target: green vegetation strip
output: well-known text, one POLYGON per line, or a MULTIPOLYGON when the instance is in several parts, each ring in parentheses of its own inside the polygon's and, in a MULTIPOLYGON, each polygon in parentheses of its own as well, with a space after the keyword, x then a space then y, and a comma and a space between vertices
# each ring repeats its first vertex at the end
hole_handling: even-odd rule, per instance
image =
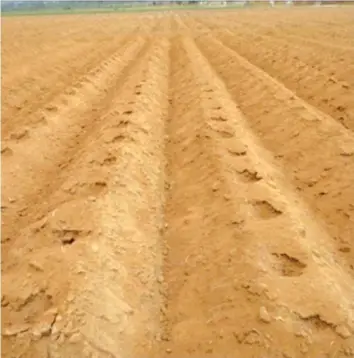
POLYGON ((91 8, 85 9, 81 8, 63 9, 65 8, 55 9, 29 10, 19 10, 5 11, 0 14, 4 17, 23 16, 37 16, 44 15, 87 14, 117 13, 134 12, 161 11, 188 10, 215 10, 244 8, 240 5, 217 6, 215 5, 211 6, 199 5, 190 5, 170 6, 136 6, 130 7, 108 8, 91 8))
MULTIPOLYGON (((317 6, 306 4, 302 4, 302 6, 288 6, 284 4, 278 4, 271 8, 268 3, 256 3, 245 6, 241 4, 228 5, 224 6, 220 5, 205 5, 201 4, 195 5, 165 5, 135 6, 119 7, 89 8, 74 7, 72 8, 61 8, 39 9, 14 10, 8 11, 2 11, 1 16, 3 17, 26 16, 57 15, 84 14, 120 13, 140 12, 157 11, 194 10, 222 10, 245 9, 260 9, 258 8, 275 9, 286 8, 297 9, 305 7, 317 7, 317 6)), ((345 5, 354 5, 354 0, 347 3, 334 5, 337 7, 345 5)), ((329 6, 324 4, 318 8, 329 6)))

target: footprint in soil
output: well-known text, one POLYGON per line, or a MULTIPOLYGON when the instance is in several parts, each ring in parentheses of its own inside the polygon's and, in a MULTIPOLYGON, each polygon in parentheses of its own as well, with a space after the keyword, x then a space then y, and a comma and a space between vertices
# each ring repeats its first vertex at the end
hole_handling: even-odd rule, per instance
POLYGON ((29 137, 29 131, 27 129, 23 129, 23 130, 17 132, 13 132, 10 136, 10 139, 15 140, 21 140, 25 139, 29 137))
POLYGON ((254 170, 245 169, 241 171, 238 171, 239 175, 243 182, 248 183, 257 182, 261 180, 262 178, 262 177, 258 172, 254 170))
POLYGON ((284 213, 280 210, 274 207, 272 204, 265 200, 258 200, 253 202, 253 207, 258 215, 262 218, 265 219, 269 219, 274 218, 284 213))
POLYGON ((235 142, 234 142, 227 146, 227 149, 230 154, 234 156, 245 156, 247 153, 247 149, 243 144, 235 142))
POLYGON ((1 155, 4 156, 12 156, 13 154, 13 150, 9 147, 5 146, 7 147, 3 147, 1 150, 1 155))
POLYGON ((109 166, 107 165, 111 165, 115 163, 117 159, 115 156, 108 156, 103 160, 102 165, 109 166))
POLYGON ((78 229, 68 228, 64 228, 66 229, 57 230, 59 229, 52 230, 53 235, 55 235, 60 241, 62 245, 71 245, 75 243, 78 239, 81 239, 91 234, 91 230, 78 229))
POLYGON ((300 276, 302 275, 304 270, 307 266, 307 265, 298 259, 285 253, 271 253, 275 260, 275 263, 274 268, 283 276, 292 277, 296 276, 300 276))
POLYGON ((140 95, 141 93, 141 89, 140 91, 141 87, 141 84, 139 84, 135 86, 136 91, 135 92, 136 95, 140 95))
POLYGON ((111 143, 114 143, 122 140, 126 137, 122 134, 117 134, 119 135, 114 136, 111 141, 111 143))
POLYGON ((349 253, 351 252, 351 248, 348 246, 343 246, 339 248, 339 251, 343 253, 349 253))
POLYGON ((107 183, 104 181, 101 180, 97 181, 93 182, 95 183, 90 184, 90 186, 92 193, 96 195, 100 193, 105 189, 107 188, 107 183))
POLYGON ((107 189, 107 183, 103 180, 96 180, 98 181, 89 182, 89 183, 85 182, 77 183, 73 185, 72 185, 66 189, 66 191, 72 194, 74 194, 82 196, 86 196, 88 197, 93 196, 95 197, 103 193, 103 191, 107 189))
POLYGON ((220 116, 215 116, 211 117, 211 120, 219 122, 224 122, 228 120, 227 118, 220 116))
POLYGON ((213 128, 221 137, 226 138, 232 138, 234 135, 234 129, 233 131, 232 127, 226 126, 218 126, 213 128))
POLYGON ((46 106, 45 109, 50 112, 56 112, 58 111, 58 107, 54 105, 50 104, 46 106))
POLYGON ((121 120, 120 120, 117 124, 113 126, 115 128, 124 129, 129 125, 130 121, 129 119, 123 119, 121 120))

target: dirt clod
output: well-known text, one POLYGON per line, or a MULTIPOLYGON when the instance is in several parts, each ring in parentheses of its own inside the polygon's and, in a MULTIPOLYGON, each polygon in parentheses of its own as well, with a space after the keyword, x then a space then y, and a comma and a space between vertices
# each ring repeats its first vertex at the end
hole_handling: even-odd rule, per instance
POLYGON ((18 325, 13 325, 9 327, 5 327, 2 331, 2 336, 6 337, 10 337, 15 336, 20 333, 22 333, 27 331, 30 329, 30 325, 28 324, 20 324, 18 325))
POLYGON ((269 323, 271 322, 271 318, 266 308, 267 307, 261 306, 259 310, 259 317, 261 321, 265 323, 269 323))
POLYGON ((351 332, 349 330, 347 326, 343 325, 338 325, 340 326, 336 326, 335 330, 338 335, 342 338, 346 339, 350 337, 351 336, 351 332))

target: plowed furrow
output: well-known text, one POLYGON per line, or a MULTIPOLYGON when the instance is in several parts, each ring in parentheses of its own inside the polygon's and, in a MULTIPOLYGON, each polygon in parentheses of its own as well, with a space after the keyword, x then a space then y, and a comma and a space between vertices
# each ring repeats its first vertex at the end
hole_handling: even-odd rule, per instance
MULTIPOLYGON (((247 27, 239 25, 232 25, 229 30, 218 31, 218 36, 224 43, 283 83, 303 99, 310 103, 334 118, 345 127, 354 130, 354 104, 352 99, 354 95, 354 89, 352 81, 354 77, 354 67, 349 54, 333 56, 323 49, 312 46, 306 46, 302 43, 298 44, 288 39, 280 39, 273 35, 264 35, 259 29, 247 30, 247 27)), ((214 28, 220 29, 220 25, 215 25, 214 28)), ((207 25, 207 21, 202 21, 207 25)))
POLYGON ((3 63, 4 67, 3 72, 7 76, 10 84, 10 77, 13 82, 20 81, 22 76, 25 76, 31 72, 31 68, 36 67, 37 62, 42 62, 46 59, 56 51, 60 49, 58 55, 64 50, 69 50, 76 39, 82 37, 82 32, 86 30, 92 30, 92 26, 71 26, 67 29, 68 25, 63 23, 59 24, 68 31, 58 31, 58 22, 49 21, 45 21, 45 25, 38 20, 35 25, 32 21, 26 22, 23 18, 19 21, 18 19, 3 19, 2 23, 3 27, 3 34, 2 43, 4 46, 4 59, 3 63), (21 55, 15 57, 11 56, 15 51, 21 55), (40 40, 41 45, 40 48, 35 48, 40 40), (21 65, 21 71, 16 71, 16 69, 21 65), (46 32, 43 31, 43 26, 46 26, 46 32), (57 41, 52 41, 54 36, 57 41))
POLYGON ((3 201, 6 207, 3 213, 6 220, 3 233, 5 241, 13 239, 12 233, 41 217, 44 211, 35 209, 37 204, 42 205, 44 201, 66 177, 66 172, 70 166, 75 165, 75 156, 84 147, 89 144, 91 139, 105 123, 105 118, 111 109, 112 101, 118 97, 125 79, 134 72, 136 67, 143 62, 147 55, 150 45, 148 39, 140 37, 128 43, 105 64, 97 69, 96 73, 85 80, 75 92, 67 96, 66 105, 58 106, 54 114, 48 112, 44 120, 38 127, 30 131, 23 128, 19 129, 10 136, 10 140, 3 142, 3 161, 5 169, 2 173, 4 182, 3 201), (28 146, 37 154, 28 156, 27 151, 28 146), (16 162, 16 167, 11 166, 10 162, 16 162), (14 216, 15 212, 20 213, 19 217, 14 216), (47 148, 44 152, 40 148, 47 148), (12 220, 16 221, 15 227, 12 220), (25 175, 26 181, 22 181, 25 175))
MULTIPOLYGON (((352 78, 354 73, 354 65, 351 59, 354 55, 354 46, 327 46, 331 44, 325 36, 322 42, 304 38, 278 30, 270 33, 266 33, 265 29, 252 22, 252 34, 246 30, 247 36, 251 36, 252 40, 262 45, 261 49, 271 43, 268 50, 272 50, 273 46, 279 51, 283 47, 286 51, 279 57, 282 58, 288 53, 295 59, 303 61, 315 71, 320 71, 327 72, 329 77, 333 78, 337 77, 341 81, 353 85, 354 83, 352 78)), ((238 25, 238 31, 244 31, 250 24, 242 23, 238 25)), ((230 23, 234 29, 234 24, 230 23)), ((279 56, 281 52, 277 52, 279 56)))
POLYGON ((96 49, 103 48, 107 44, 117 39, 117 30, 119 29, 118 37, 127 34, 137 28, 143 29, 149 29, 154 22, 153 19, 145 18, 139 24, 131 22, 129 19, 120 17, 118 24, 106 17, 96 16, 94 22, 88 18, 81 17, 54 19, 36 18, 36 23, 27 19, 4 19, 3 26, 4 61, 3 78, 2 85, 9 83, 11 89, 22 90, 15 85, 22 83, 22 87, 26 79, 36 74, 34 83, 38 86, 43 79, 40 75, 45 71, 46 75, 59 65, 61 61, 71 60, 69 65, 75 65, 76 61, 85 60, 81 57, 91 57, 89 52, 84 53, 81 49, 91 47, 92 53, 96 50, 92 45, 92 34, 94 33, 96 41, 101 44, 96 49), (15 52, 17 56, 13 56, 15 52))
MULTIPOLYGON (((302 45, 317 46, 326 51, 332 51, 336 54, 337 50, 350 53, 354 51, 353 47, 354 43, 350 31, 342 26, 336 31, 333 27, 325 32, 320 30, 315 26, 311 28, 312 21, 301 25, 305 26, 291 26, 291 23, 287 22, 281 22, 281 20, 277 19, 273 22, 258 21, 253 18, 244 19, 240 18, 237 24, 246 27, 252 23, 252 28, 255 33, 273 36, 277 38, 290 40, 295 44, 297 43, 302 45)), ((235 26, 236 24, 229 20, 228 24, 235 26)), ((327 22, 327 26, 329 26, 328 21, 327 22)))
POLYGON ((351 247, 350 238, 354 229, 352 219, 353 212, 352 199, 354 195, 353 188, 345 179, 354 177, 354 165, 352 160, 354 147, 354 140, 352 134, 343 129, 330 118, 310 107, 264 72, 216 39, 209 37, 199 37, 197 41, 203 51, 225 82, 231 93, 249 120, 251 126, 261 138, 264 144, 274 153, 276 157, 284 166, 289 177, 316 213, 320 215, 342 256, 347 262, 348 269, 353 270, 351 248, 348 252, 344 247, 351 247), (230 71, 234 76, 229 76, 230 71))
POLYGON ((27 79, 23 74, 21 77, 22 83, 20 86, 10 78, 11 88, 3 81, 2 86, 3 90, 7 92, 7 96, 3 96, 3 138, 15 128, 20 125, 34 125, 47 109, 56 110, 49 104, 54 101, 63 100, 64 95, 76 89, 74 84, 78 85, 86 79, 87 75, 95 70, 117 53, 117 49, 125 43, 129 41, 131 37, 127 36, 126 40, 123 38, 118 41, 110 39, 108 46, 102 43, 97 49, 92 49, 92 44, 89 44, 85 47, 81 49, 83 53, 76 53, 69 59, 62 59, 59 55, 56 59, 59 66, 54 63, 51 67, 55 71, 45 70, 48 75, 40 79, 36 79, 42 75, 43 68, 39 74, 30 75, 27 79), (55 82, 55 86, 51 85, 55 82))
MULTIPOLYGON (((145 54, 140 54, 139 61, 124 82, 124 89, 111 98, 109 110, 101 119, 101 124, 84 143, 74 162, 60 176, 64 181, 47 199, 50 210, 41 220, 22 230, 16 240, 11 242, 11 249, 7 254, 7 259, 17 264, 3 267, 3 296, 11 302, 9 307, 3 309, 3 321, 5 326, 22 324, 20 317, 27 315, 29 340, 36 330, 36 322, 41 320, 44 311, 52 307, 59 308, 64 318, 53 327, 51 343, 45 339, 30 347, 25 354, 43 356, 48 350, 51 357, 79 357, 83 353, 105 357, 117 357, 124 351, 126 355, 140 339, 146 336, 151 340, 155 335, 158 323, 159 295, 157 277, 161 259, 159 255, 159 233, 163 223, 163 155, 164 129, 163 122, 167 108, 167 66, 168 42, 164 39, 149 42, 145 54), (80 329, 80 345, 62 345, 66 337, 62 327, 70 327, 70 334, 80 329), (33 288, 41 292, 31 304, 21 302, 33 288), (26 283, 19 290, 11 291, 14 280, 18 280, 28 272, 26 283), (52 276, 50 281, 43 281, 44 271, 52 276), (24 245, 25 238, 30 235, 32 240, 24 245), (17 260, 20 251, 23 259, 17 260), (63 270, 67 274, 62 277, 63 270)), ((8 353, 14 337, 5 341, 5 349, 8 353)))
MULTIPOLYGON (((2 99, 2 120, 4 124, 13 123, 15 117, 31 113, 41 104, 45 104, 55 93, 59 93, 65 83, 77 79, 78 72, 84 74, 87 66, 98 56, 101 60, 104 56, 109 54, 107 47, 112 45, 113 36, 107 40, 108 34, 101 34, 101 43, 99 47, 92 49, 92 43, 83 31, 91 29, 72 30, 67 32, 65 36, 57 34, 56 40, 46 44, 44 39, 56 36, 50 32, 45 34, 39 34, 33 33, 33 29, 23 26, 23 32, 28 31, 42 46, 37 48, 21 41, 24 35, 18 34, 16 43, 7 44, 8 41, 14 42, 12 37, 8 39, 10 30, 7 26, 4 39, 5 48, 10 47, 12 53, 17 51, 17 58, 11 57, 11 64, 5 60, 1 86, 5 94, 2 99), (16 60, 20 58, 21 64, 16 60)), ((6 60, 11 56, 5 56, 6 60)))
POLYGON ((164 235, 167 252, 165 259, 165 273, 166 297, 162 312, 162 331, 158 339, 162 341, 157 356, 185 357, 216 356, 231 357, 236 350, 242 357, 260 353, 265 350, 273 356, 294 353, 293 346, 300 350, 310 349, 316 354, 347 348, 334 331, 345 318, 354 292, 349 284, 351 280, 340 267, 330 267, 336 258, 333 254, 332 243, 326 232, 314 222, 314 217, 284 180, 271 155, 265 151, 253 135, 222 82, 190 38, 182 37, 174 39, 172 54, 172 110, 167 128, 168 138, 166 150, 168 162, 167 193, 165 199, 165 226, 164 235), (296 329, 291 329, 284 333, 286 322, 292 322, 293 327, 299 325, 312 330, 313 345, 296 337, 296 329), (318 315, 327 327, 323 330, 319 329, 306 318, 318 315), (321 305, 315 307, 304 299, 307 293, 321 301, 321 305), (336 286, 324 300, 322 293, 328 282, 336 286), (289 349, 276 344, 280 337, 288 342, 289 349), (300 299, 291 302, 290 297, 298 294, 300 299), (344 309, 336 309, 339 298, 344 309), (313 284, 314 277, 323 277, 313 284), (274 319, 277 323, 268 325, 274 319), (302 286, 301 292, 296 288, 302 286))
MULTIPOLYGON (((33 66, 29 66, 29 75, 22 73, 21 78, 23 82, 20 87, 9 75, 9 81, 12 86, 7 86, 5 81, 1 85, 7 96, 3 96, 3 115, 2 138, 7 138, 19 126, 34 126, 45 117, 45 114, 49 112, 56 112, 57 108, 67 104, 67 96, 81 88, 82 84, 86 82, 110 62, 110 58, 116 58, 133 38, 143 36, 144 32, 137 27, 128 31, 126 35, 120 33, 119 37, 111 35, 101 35, 102 39, 99 46, 92 48, 92 43, 90 42, 84 46, 74 41, 73 48, 78 49, 75 51, 65 51, 65 47, 62 51, 68 57, 67 53, 71 54, 68 59, 57 56, 52 60, 37 64, 38 70, 33 66), (42 77, 43 70, 47 75, 42 77)), ((153 24, 150 24, 150 30, 153 31, 153 24)))
MULTIPOLYGON (((312 13, 307 20, 306 15, 303 11, 298 17, 294 16, 289 17, 285 20, 283 16, 274 16, 274 21, 263 21, 266 19, 260 19, 250 15, 247 20, 240 17, 239 18, 240 23, 248 25, 245 20, 252 23, 256 28, 262 27, 262 32, 271 32, 279 36, 286 36, 288 35, 296 37, 301 40, 310 43, 319 43, 327 48, 334 48, 347 49, 352 48, 354 44, 353 37, 354 33, 353 32, 351 21, 345 22, 342 12, 341 16, 341 21, 333 20, 333 13, 328 13, 326 17, 323 21, 315 21, 312 13)), ((350 9, 348 14, 350 19, 353 15, 349 12, 353 10, 350 9)))
MULTIPOLYGON (((262 26, 264 32, 275 32, 279 35, 288 34, 301 36, 307 40, 313 40, 317 39, 329 46, 336 45, 353 46, 353 30, 352 26, 353 8, 349 7, 346 9, 339 9, 337 14, 333 8, 329 10, 322 8, 318 8, 313 11, 306 9, 295 9, 293 8, 288 11, 277 10, 256 12, 252 11, 236 12, 231 15, 235 23, 241 23, 247 27, 258 28, 262 26)), ((225 13, 220 13, 218 18, 231 21, 231 16, 225 16, 225 13)))

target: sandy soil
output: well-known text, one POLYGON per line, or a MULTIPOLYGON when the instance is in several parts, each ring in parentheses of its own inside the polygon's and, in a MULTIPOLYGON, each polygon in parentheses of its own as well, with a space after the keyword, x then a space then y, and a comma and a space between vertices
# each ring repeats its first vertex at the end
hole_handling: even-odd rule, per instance
POLYGON ((354 47, 354 10, 350 8, 290 9, 108 15, 7 18, 2 20, 2 321, 2 357, 184 358, 244 358, 335 358, 354 357, 354 47))

